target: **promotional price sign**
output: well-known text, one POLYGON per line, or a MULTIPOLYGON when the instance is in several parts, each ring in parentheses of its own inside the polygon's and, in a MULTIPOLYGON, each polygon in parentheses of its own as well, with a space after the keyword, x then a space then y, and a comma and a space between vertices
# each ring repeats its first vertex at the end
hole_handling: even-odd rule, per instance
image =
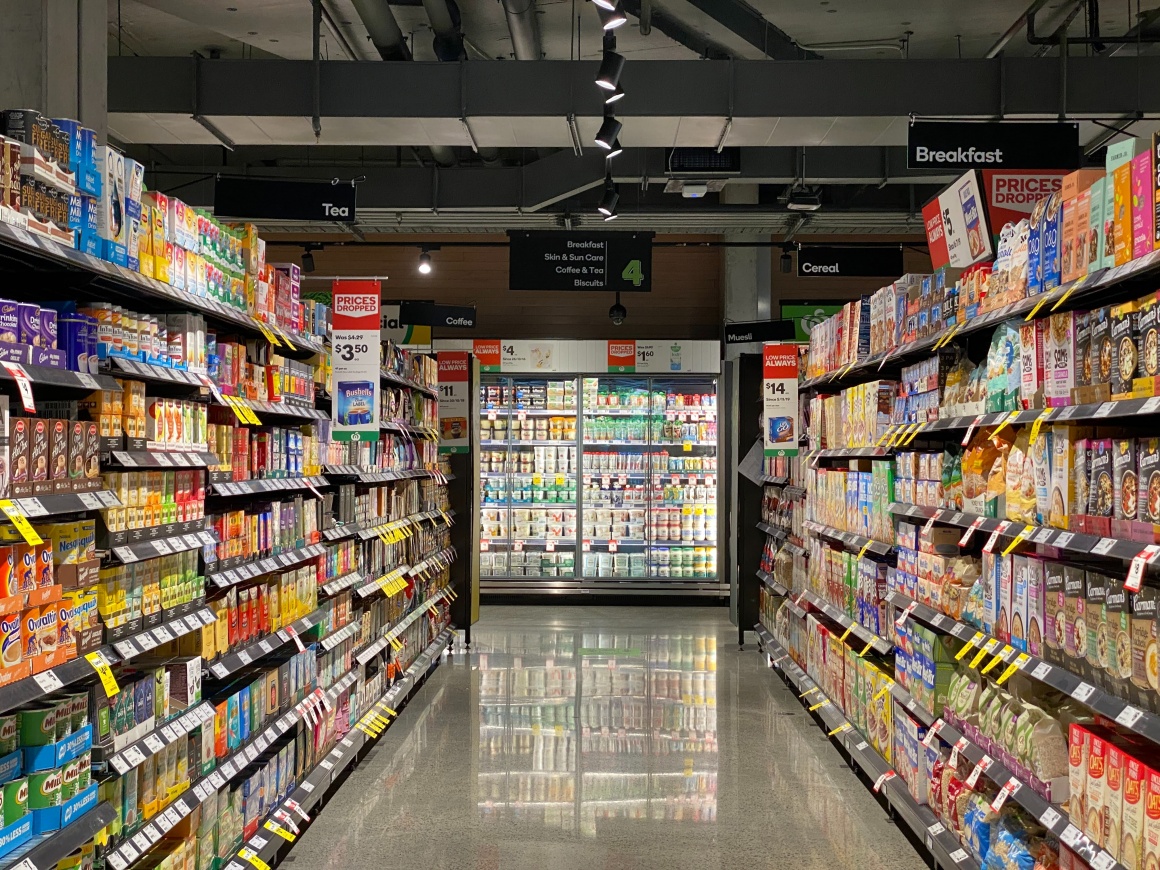
POLYGON ((339 441, 379 439, 381 346, 380 341, 380 286, 378 281, 335 281, 333 285, 332 392, 332 437, 339 441))
POLYGON ((993 258, 993 244, 986 214, 979 171, 969 171, 923 207, 922 211, 932 264, 936 270, 948 264, 955 268, 963 268, 993 258))
POLYGON ((607 343, 607 370, 611 373, 631 373, 636 371, 636 341, 610 340, 607 343))
POLYGON ((448 453, 467 452, 468 446, 470 361, 468 352, 442 351, 437 354, 439 377, 440 452, 448 453))
POLYGON ((765 456, 795 456, 798 452, 798 350, 797 345, 786 343, 766 343, 763 347, 763 432, 764 452, 765 456))

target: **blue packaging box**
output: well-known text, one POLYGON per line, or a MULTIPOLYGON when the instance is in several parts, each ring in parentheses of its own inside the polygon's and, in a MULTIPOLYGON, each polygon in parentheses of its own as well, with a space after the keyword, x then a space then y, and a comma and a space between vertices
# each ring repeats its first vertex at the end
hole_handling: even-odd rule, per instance
POLYGON ((48 770, 58 767, 80 755, 92 747, 92 724, 85 726, 62 741, 42 746, 30 746, 22 748, 24 770, 31 772, 48 770))
MULTIPOLYGON (((32 833, 43 834, 58 830, 68 825, 97 804, 98 794, 98 785, 94 783, 73 798, 59 806, 29 811, 32 833)), ((0 832, 1 838, 4 832, 0 832)))

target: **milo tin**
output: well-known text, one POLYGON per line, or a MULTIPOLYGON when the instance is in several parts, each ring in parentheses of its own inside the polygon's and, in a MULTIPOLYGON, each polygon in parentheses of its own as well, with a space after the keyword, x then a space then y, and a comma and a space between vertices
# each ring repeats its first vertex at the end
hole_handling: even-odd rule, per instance
POLYGON ((57 720, 59 713, 59 704, 41 704, 19 711, 17 715, 19 720, 19 738, 21 746, 43 746, 56 742, 57 736, 57 720))
POLYGON ((66 696, 66 701, 69 705, 71 730, 74 733, 89 724, 89 694, 85 692, 66 696))
POLYGON ((2 811, 3 825, 6 827, 22 819, 27 812, 29 795, 29 785, 27 776, 21 776, 4 784, 2 794, 2 811))
POLYGON ((6 755, 16 750, 19 746, 19 714, 14 713, 0 716, 0 756, 6 755))
POLYGON ((86 789, 92 784, 91 769, 91 751, 85 751, 79 756, 77 760, 79 764, 78 785, 77 784, 78 792, 86 789))
POLYGON ((28 774, 28 808, 32 810, 50 808, 61 804, 62 772, 61 767, 46 771, 28 774))
POLYGON ((61 769, 60 786, 60 802, 62 803, 72 799, 78 792, 78 787, 80 771, 80 759, 75 759, 64 764, 61 769))

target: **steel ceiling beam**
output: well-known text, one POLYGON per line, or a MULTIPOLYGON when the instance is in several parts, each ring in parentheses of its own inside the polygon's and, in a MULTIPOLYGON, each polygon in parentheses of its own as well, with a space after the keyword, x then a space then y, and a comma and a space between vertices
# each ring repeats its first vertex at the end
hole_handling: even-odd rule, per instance
POLYGON ((734 57, 736 53, 699 31, 692 29, 682 21, 645 0, 622 0, 622 7, 626 13, 638 19, 642 24, 642 34, 646 25, 649 30, 654 27, 663 34, 704 58, 720 59, 734 57))
MULTIPOLYGON (((904 117, 910 114, 964 118, 1023 115, 1048 119, 1057 117, 1062 104, 1069 116, 1106 118, 1137 113, 1160 113, 1160 89, 1123 88, 1123 82, 1160 80, 1160 57, 1067 58, 1066 100, 1061 99, 1060 59, 869 60, 787 61, 650 61, 626 65, 621 84, 633 96, 618 107, 618 117, 761 118, 798 117, 904 117)), ((478 117, 538 118, 598 117, 604 112, 601 96, 592 85, 598 63, 586 61, 532 61, 516 63, 473 63, 325 61, 321 63, 321 109, 323 117, 416 119, 478 117)), ((309 118, 312 113, 313 64, 308 60, 218 60, 201 64, 196 72, 201 115, 209 116, 309 118)), ((194 58, 113 56, 108 59, 108 113, 194 114, 194 58)))
MULTIPOLYGON (((356 174, 366 178, 358 184, 358 208, 403 212, 420 211, 541 211, 601 185, 605 177, 605 157, 593 151, 578 158, 566 150, 520 167, 457 167, 353 165, 348 161, 329 163, 323 154, 309 165, 280 165, 259 159, 260 148, 241 148, 228 155, 223 165, 220 149, 214 146, 183 146, 176 156, 181 165, 149 164, 145 182, 158 192, 179 191, 184 200, 196 206, 211 206, 215 174, 293 179, 346 178, 356 174)), ((884 165, 905 167, 904 148, 860 147, 821 147, 805 149, 812 183, 878 186, 884 165)), ((801 149, 788 147, 743 150, 741 175, 730 179, 739 183, 785 185, 794 179, 801 149)), ((638 187, 645 178, 655 194, 667 181, 664 148, 628 149, 611 163, 614 181, 638 187)), ((889 183, 940 185, 953 181, 953 175, 921 170, 901 170, 889 183)), ((681 197, 673 195, 671 200, 676 206, 681 197)))
POLYGON ((770 58, 778 60, 820 60, 822 55, 799 47, 793 39, 762 16, 760 12, 741 0, 686 0, 693 6, 770 58))

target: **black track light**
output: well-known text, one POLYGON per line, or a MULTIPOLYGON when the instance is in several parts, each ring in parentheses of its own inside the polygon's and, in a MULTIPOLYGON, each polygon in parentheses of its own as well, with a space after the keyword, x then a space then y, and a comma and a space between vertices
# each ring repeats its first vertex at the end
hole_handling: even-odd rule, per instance
POLYGON ((623 148, 620 143, 619 138, 616 138, 613 143, 611 148, 607 154, 605 159, 611 159, 623 153, 623 148))
POLYGON ((619 194, 611 175, 607 175, 604 187, 604 192, 598 211, 607 218, 615 214, 617 205, 619 200, 619 194))
POLYGON ((614 12, 619 4, 619 0, 593 0, 594 5, 601 9, 614 12))
POLYGON ((609 31, 619 27, 626 23, 628 19, 622 10, 618 9, 608 10, 602 7, 598 7, 597 11, 604 31, 609 31))
POLYGON ((619 85, 619 81, 625 62, 625 58, 615 51, 605 50, 595 83, 598 87, 610 91, 615 91, 619 85))
POLYGON ((302 255, 301 259, 302 271, 305 273, 311 273, 315 271, 315 265, 313 253, 309 251, 305 251, 302 255))
POLYGON ((602 124, 594 140, 597 145, 607 150, 612 150, 613 146, 617 139, 623 127, 622 123, 613 116, 605 116, 602 124))
POLYGON ((784 248, 780 258, 780 269, 783 274, 788 274, 792 272, 793 266, 792 256, 788 250, 784 248))
POLYGON ((615 326, 621 326, 627 317, 627 309, 621 304, 619 290, 615 297, 615 303, 609 308, 609 318, 615 326))
POLYGON ((605 99, 605 105, 610 105, 622 99, 625 95, 625 91, 618 85, 613 91, 609 92, 605 99))
POLYGON ((417 269, 420 273, 426 275, 431 273, 432 269, 432 259, 430 253, 425 249, 421 252, 417 269))

